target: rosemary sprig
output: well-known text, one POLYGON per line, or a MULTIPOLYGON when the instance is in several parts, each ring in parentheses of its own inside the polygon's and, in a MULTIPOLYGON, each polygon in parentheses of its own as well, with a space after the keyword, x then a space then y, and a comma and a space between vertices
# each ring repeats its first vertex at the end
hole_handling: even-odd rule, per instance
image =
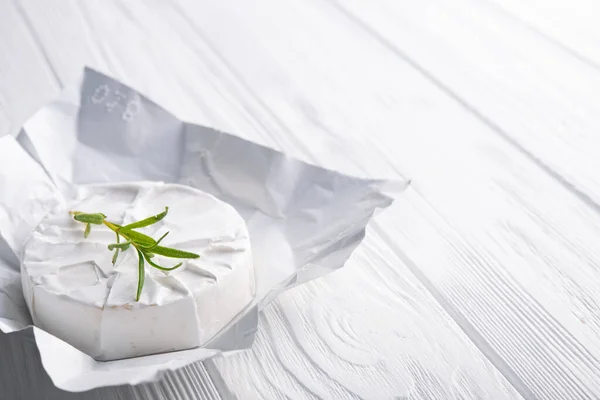
POLYGON ((85 224, 84 237, 87 238, 91 230, 91 225, 104 225, 116 233, 116 243, 108 244, 108 249, 115 252, 112 259, 112 264, 115 265, 120 252, 126 251, 133 245, 138 255, 138 286, 136 296, 136 301, 139 301, 144 284, 145 270, 145 261, 153 267, 163 271, 171 271, 178 268, 183 264, 181 262, 172 267, 164 267, 150 260, 157 254, 165 257, 183 259, 191 259, 200 258, 198 254, 158 245, 170 233, 167 232, 157 240, 147 235, 141 233, 134 230, 154 224, 165 218, 168 212, 167 206, 164 211, 160 213, 142 220, 123 226, 106 220, 107 216, 101 213, 85 213, 78 211, 71 211, 70 213, 74 219, 85 224), (125 241, 121 242, 121 236, 125 241))

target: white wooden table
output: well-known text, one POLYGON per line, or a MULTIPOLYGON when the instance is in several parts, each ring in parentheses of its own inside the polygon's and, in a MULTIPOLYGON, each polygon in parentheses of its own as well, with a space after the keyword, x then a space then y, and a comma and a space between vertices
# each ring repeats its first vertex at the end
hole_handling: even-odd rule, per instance
POLYGON ((24 121, 88 65, 121 79, 183 118, 231 132, 285 151, 301 159, 349 173, 381 177, 410 176, 414 182, 406 194, 371 225, 367 237, 343 270, 284 294, 262 314, 257 341, 252 351, 182 369, 153 384, 72 394, 55 390, 41 368, 34 342, 0 335, 0 399, 190 399, 213 398, 264 399, 581 399, 600 398, 600 31, 597 0, 210 0, 43 0, 0 0, 0 134, 15 134, 24 121))

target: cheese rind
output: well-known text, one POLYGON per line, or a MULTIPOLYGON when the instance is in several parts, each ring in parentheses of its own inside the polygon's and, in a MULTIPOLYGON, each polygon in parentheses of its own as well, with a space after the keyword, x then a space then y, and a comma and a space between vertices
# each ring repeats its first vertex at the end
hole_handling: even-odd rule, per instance
POLYGON ((31 236, 25 247, 22 259, 22 281, 24 294, 35 325, 58 337, 98 360, 111 360, 192 348, 204 345, 253 302, 255 291, 254 273, 248 231, 242 218, 233 207, 204 192, 181 185, 154 183, 87 185, 79 188, 76 198, 64 209, 57 210, 45 218, 31 236), (197 253, 201 258, 181 260, 156 255, 152 260, 166 267, 184 261, 179 269, 165 273, 146 264, 145 282, 140 301, 135 301, 138 278, 138 258, 134 248, 121 252, 115 267, 111 261, 113 253, 107 249, 108 244, 116 242, 116 234, 106 227, 94 225, 88 238, 83 238, 84 224, 74 221, 67 211, 103 212, 112 223, 127 224, 161 212, 168 205, 169 213, 164 220, 138 231, 157 238, 170 231, 161 245, 197 253))

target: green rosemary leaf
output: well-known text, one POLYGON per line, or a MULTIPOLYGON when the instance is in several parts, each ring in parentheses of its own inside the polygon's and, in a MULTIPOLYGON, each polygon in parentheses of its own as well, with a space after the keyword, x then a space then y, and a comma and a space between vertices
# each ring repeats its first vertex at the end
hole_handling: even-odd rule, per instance
POLYGON ((114 254, 112 260, 112 265, 114 266, 116 264, 118 257, 119 253, 119 249, 117 249, 119 248, 115 249, 114 254))
POLYGON ((167 215, 168 211, 168 207, 165 207, 165 211, 162 212, 156 215, 152 216, 140 221, 129 224, 123 227, 123 229, 135 229, 148 226, 158 222, 164 218, 167 215))
POLYGON ((167 232, 161 236, 157 241, 157 242, 156 246, 157 245, 170 233, 168 232, 167 232))
POLYGON ((127 242, 111 244, 108 245, 108 249, 112 251, 112 250, 117 249, 123 250, 127 250, 131 244, 131 241, 127 241, 127 242))
POLYGON ((114 223, 109 222, 111 221, 104 220, 103 223, 112 230, 118 235, 118 231, 122 228, 122 226, 114 223))
POLYGON ((103 223, 103 222, 106 217, 104 214, 100 213, 89 214, 85 213, 78 213, 73 215, 74 219, 81 222, 99 225, 103 223))
POLYGON ((143 247, 154 246, 158 243, 151 237, 136 231, 130 230, 123 227, 119 229, 119 233, 130 241, 143 247))
POLYGON ((193 259, 201 257, 197 254, 193 253, 175 249, 166 247, 159 246, 155 246, 151 248, 153 253, 172 258, 191 258, 193 259))
POLYGON ((180 267, 183 263, 181 262, 172 267, 164 267, 150 260, 157 254, 172 258, 200 258, 198 254, 172 248, 159 246, 159 244, 169 233, 168 231, 160 237, 158 241, 149 236, 133 230, 135 228, 139 228, 151 225, 161 220, 167 215, 168 207, 165 207, 165 211, 159 214, 125 226, 120 225, 106 220, 106 215, 99 213, 90 214, 77 211, 69 211, 74 219, 86 224, 84 235, 87 238, 91 231, 91 224, 103 224, 116 233, 116 243, 108 245, 109 250, 114 250, 114 254, 112 258, 113 265, 115 265, 120 251, 124 251, 133 245, 137 251, 138 257, 138 285, 136 295, 136 301, 139 301, 143 289, 145 277, 145 262, 154 267, 160 270, 167 271, 171 271, 180 267), (120 237, 122 236, 126 241, 121 243, 120 237))
POLYGON ((181 262, 172 267, 168 268, 167 267, 163 267, 155 263, 150 259, 149 254, 148 254, 145 252, 143 252, 145 259, 151 266, 160 270, 167 271, 171 271, 176 269, 180 267, 183 263, 181 262))
MULTIPOLYGON (((118 257, 119 251, 118 247, 116 250, 115 248, 114 254, 112 260, 112 265, 114 266, 116 263, 118 257)), ((120 243, 120 237, 118 233, 116 232, 115 231, 116 237, 117 244, 118 243, 120 243)))
POLYGON ((144 283, 145 276, 144 259, 144 258, 140 250, 138 249, 137 251, 139 259, 138 270, 138 285, 136 297, 136 301, 139 301, 144 283))

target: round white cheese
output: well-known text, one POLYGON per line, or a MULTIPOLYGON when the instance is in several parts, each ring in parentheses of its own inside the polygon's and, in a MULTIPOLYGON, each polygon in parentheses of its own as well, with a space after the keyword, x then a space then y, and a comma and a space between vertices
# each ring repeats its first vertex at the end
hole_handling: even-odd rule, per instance
POLYGON ((246 308, 254 299, 255 285, 249 235, 244 221, 233 207, 204 192, 181 185, 154 183, 88 185, 80 187, 75 199, 64 209, 57 210, 43 220, 26 244, 22 259, 22 281, 25 297, 35 325, 65 341, 98 360, 111 360, 193 348, 204 345, 246 308), (166 273, 146 264, 144 286, 139 303, 135 300, 138 282, 138 257, 134 247, 120 253, 116 265, 112 265, 112 253, 106 246, 116 242, 116 234, 104 225, 93 225, 89 238, 84 238, 84 224, 76 221, 69 215, 68 210, 106 214, 108 221, 124 225, 159 213, 169 206, 168 215, 161 222, 138 230, 156 239, 166 232, 171 232, 160 245, 200 254, 200 258, 184 260, 155 256, 152 261, 169 268, 183 260, 181 268, 166 273))

